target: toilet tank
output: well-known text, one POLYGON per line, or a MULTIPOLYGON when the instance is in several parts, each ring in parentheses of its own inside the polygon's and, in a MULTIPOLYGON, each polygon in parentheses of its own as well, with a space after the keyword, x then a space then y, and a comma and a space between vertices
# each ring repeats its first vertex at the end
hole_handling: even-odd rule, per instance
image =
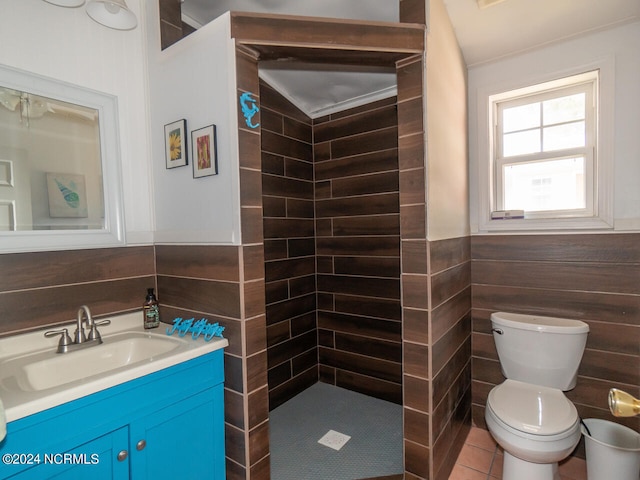
POLYGON ((491 315, 492 330, 503 374, 506 378, 567 391, 575 387, 578 369, 585 347, 589 326, 584 322, 578 320, 501 312, 496 312, 491 315))

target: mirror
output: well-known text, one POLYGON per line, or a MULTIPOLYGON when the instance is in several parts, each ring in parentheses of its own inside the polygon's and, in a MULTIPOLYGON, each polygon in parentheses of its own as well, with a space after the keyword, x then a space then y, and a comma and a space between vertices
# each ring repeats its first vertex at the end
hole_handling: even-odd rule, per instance
POLYGON ((113 96, 0 65, 0 253, 10 252, 102 247, 124 244, 124 227, 117 118, 117 100, 113 96))

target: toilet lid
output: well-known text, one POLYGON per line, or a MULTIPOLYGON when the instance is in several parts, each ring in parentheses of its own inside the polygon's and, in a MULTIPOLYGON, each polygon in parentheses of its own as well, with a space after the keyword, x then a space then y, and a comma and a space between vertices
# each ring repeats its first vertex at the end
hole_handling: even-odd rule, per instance
POLYGON ((504 382, 490 391, 488 399, 488 404, 500 420, 514 429, 538 435, 554 435, 565 431, 574 426, 578 418, 576 408, 565 396, 561 390, 548 387, 534 385, 508 379, 504 382))

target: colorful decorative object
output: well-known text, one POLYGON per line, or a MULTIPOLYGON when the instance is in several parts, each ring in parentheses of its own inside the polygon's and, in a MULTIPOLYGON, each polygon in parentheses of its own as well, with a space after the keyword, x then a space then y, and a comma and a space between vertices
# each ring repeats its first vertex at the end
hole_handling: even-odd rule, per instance
POLYGON ((187 333, 191 333, 191 335, 194 340, 198 338, 202 335, 205 341, 209 341, 216 337, 222 337, 222 332, 226 329, 218 324, 219 323, 210 324, 207 319, 203 318, 197 321, 193 318, 186 320, 178 317, 173 320, 173 326, 166 329, 167 335, 171 335, 177 331, 179 337, 184 337, 187 333))
POLYGON ((193 168, 193 177, 198 178, 218 174, 217 158, 216 125, 211 125, 191 132, 192 140, 193 168))
POLYGON ((182 119, 166 125, 165 126, 165 146, 166 168, 168 169, 188 165, 187 145, 186 134, 186 119, 182 119))
POLYGON ((256 103, 256 100, 252 96, 253 94, 249 92, 244 92, 240 97, 240 104, 245 121, 246 125, 250 128, 254 129, 259 127, 261 123, 253 123, 252 119, 260 110, 256 103))

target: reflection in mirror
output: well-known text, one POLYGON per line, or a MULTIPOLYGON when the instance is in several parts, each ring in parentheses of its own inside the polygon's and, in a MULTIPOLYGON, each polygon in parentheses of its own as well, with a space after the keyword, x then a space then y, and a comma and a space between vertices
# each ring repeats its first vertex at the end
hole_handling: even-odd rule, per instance
POLYGON ((4 180, 2 200, 13 202, 13 213, 5 216, 0 224, 1 230, 94 229, 103 229, 102 184, 98 111, 93 109, 21 91, 10 89, 0 85, 0 161, 3 165, 4 180))
POLYGON ((114 97, 39 76, 0 66, 0 240, 0 252, 105 246, 124 243, 124 235, 120 186, 116 102, 114 97))

